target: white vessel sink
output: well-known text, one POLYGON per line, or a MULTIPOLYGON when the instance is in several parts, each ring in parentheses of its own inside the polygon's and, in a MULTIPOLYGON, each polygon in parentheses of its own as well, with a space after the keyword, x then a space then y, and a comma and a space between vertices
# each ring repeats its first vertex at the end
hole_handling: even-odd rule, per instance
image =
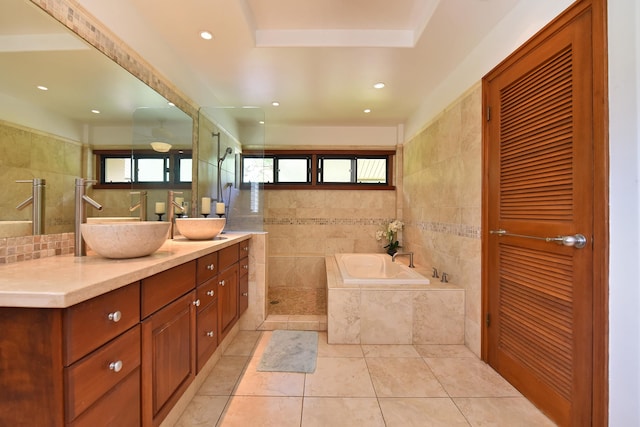
POLYGON ((212 239, 222 232, 226 223, 226 218, 176 218, 175 220, 178 231, 181 235, 190 240, 207 240, 212 239))
POLYGON ((89 223, 104 223, 125 222, 132 222, 139 221, 139 217, 87 217, 86 222, 89 223))
POLYGON ((170 222, 147 221, 143 222, 137 221, 127 222, 95 223, 80 224, 81 234, 88 247, 100 255, 107 258, 135 258, 149 255, 159 249, 167 239, 170 226, 170 222))

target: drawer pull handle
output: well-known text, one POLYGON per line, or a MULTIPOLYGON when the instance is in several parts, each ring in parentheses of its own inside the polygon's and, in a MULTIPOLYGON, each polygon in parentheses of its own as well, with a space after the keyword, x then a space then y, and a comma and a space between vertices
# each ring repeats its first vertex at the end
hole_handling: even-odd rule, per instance
POLYGON ((207 295, 213 297, 215 293, 214 290, 210 290, 206 292, 207 295))
POLYGON ((214 269, 214 264, 210 264, 206 266, 207 269, 213 271, 214 269))
POLYGON ((119 322, 121 319, 122 315, 120 311, 116 311, 108 314, 108 319, 111 321, 115 322, 119 322))
POLYGON ((223 280, 219 282, 220 285, 224 287, 225 285, 225 281, 223 280))
POLYGON ((115 362, 111 362, 109 365, 109 369, 112 371, 117 372, 115 373, 120 372, 123 366, 123 364, 121 360, 119 360, 115 362))
POLYGON ((213 331, 209 331, 205 334, 209 337, 213 337, 214 336, 214 332, 213 331))
POLYGON ((194 301, 193 300, 193 305, 197 307, 199 307, 201 303, 199 299, 198 299, 194 301))
POLYGON ((243 295, 241 296, 248 297, 248 292, 245 292, 241 294, 243 295))

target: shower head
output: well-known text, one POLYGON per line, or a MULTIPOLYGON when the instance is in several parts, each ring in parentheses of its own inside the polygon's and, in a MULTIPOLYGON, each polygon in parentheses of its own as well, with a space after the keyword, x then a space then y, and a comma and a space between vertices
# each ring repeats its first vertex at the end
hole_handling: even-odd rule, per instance
POLYGON ((233 151, 231 147, 227 147, 224 154, 219 160, 220 163, 223 162, 228 154, 232 154, 233 151))

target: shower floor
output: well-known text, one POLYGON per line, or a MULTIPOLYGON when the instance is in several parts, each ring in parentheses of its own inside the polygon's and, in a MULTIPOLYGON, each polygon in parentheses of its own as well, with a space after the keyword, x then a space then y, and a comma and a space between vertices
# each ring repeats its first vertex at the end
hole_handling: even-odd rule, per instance
POLYGON ((268 315, 326 315, 327 307, 326 289, 322 288, 303 288, 281 287, 274 287, 268 289, 268 315))

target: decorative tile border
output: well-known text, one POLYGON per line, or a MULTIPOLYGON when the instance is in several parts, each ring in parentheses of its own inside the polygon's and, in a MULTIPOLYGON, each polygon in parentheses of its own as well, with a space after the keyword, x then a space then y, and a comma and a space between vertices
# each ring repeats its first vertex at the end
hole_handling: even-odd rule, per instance
POLYGON ((59 234, 41 235, 4 238, 0 238, 0 265, 60 255, 70 254, 74 252, 74 233, 61 233, 59 234))
MULTIPOLYGON (((393 218, 374 218, 370 219, 348 218, 264 218, 264 225, 298 225, 302 226, 307 225, 343 225, 366 226, 372 225, 385 227, 393 218)), ((468 238, 481 239, 481 231, 480 227, 466 224, 445 223, 437 222, 414 222, 405 223, 405 229, 408 227, 415 227, 422 231, 426 231, 449 234, 468 238)))

